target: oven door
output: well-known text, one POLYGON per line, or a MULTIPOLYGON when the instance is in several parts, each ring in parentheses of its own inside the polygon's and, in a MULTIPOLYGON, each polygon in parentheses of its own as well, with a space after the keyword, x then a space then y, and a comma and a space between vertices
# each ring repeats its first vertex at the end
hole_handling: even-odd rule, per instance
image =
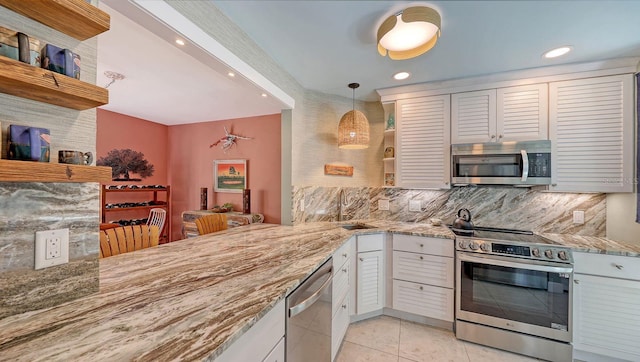
POLYGON ((457 252, 456 319, 529 334, 565 342, 571 342, 571 304, 573 267, 569 265, 497 256, 479 255, 463 252, 457 252))

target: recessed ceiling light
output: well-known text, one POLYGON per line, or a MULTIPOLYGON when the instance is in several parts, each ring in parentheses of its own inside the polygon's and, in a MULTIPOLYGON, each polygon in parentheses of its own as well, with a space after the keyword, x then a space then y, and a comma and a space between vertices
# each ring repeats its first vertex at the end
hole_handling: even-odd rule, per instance
POLYGON ((267 96, 267 94, 266 93, 262 93, 261 96, 266 98, 267 96))
POLYGON ((176 39, 175 41, 177 44, 182 46, 186 44, 185 43, 182 39, 176 39))
POLYGON ((544 59, 545 58, 553 58, 561 56, 566 54, 572 50, 571 46, 563 46, 548 51, 543 54, 544 59))
POLYGON ((410 75, 410 73, 406 72, 402 71, 404 72, 399 72, 395 74, 394 74, 393 78, 397 80, 402 80, 407 79, 410 75))
POLYGON ((228 76, 231 77, 235 77, 235 73, 231 72, 228 72, 228 76))

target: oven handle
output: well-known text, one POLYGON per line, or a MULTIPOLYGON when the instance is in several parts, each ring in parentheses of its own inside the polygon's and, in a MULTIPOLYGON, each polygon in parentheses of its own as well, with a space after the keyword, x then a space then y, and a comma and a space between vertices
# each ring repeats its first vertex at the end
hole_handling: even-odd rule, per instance
POLYGON ((522 161, 523 161, 522 168, 523 166, 521 180, 522 182, 526 182, 528 177, 529 167, 529 160, 528 155, 526 150, 522 149, 521 151, 522 161))
POLYGON ((528 264, 524 263, 506 261, 492 257, 480 256, 474 256, 458 252, 457 256, 459 260, 464 261, 507 267, 508 267, 546 272, 557 273, 573 273, 573 267, 561 267, 549 265, 528 264))

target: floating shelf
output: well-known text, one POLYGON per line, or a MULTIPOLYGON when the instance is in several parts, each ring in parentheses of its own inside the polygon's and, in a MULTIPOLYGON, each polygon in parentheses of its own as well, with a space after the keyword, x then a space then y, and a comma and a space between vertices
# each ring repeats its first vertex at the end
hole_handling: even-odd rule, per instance
POLYGON ((0 5, 5 7, 15 12, 30 18, 79 40, 86 40, 110 29, 110 18, 109 14, 90 4, 83 0, 0 0, 0 5))
POLYGON ((5 57, 0 56, 0 92, 77 110, 84 110, 94 108, 108 103, 108 91, 104 88, 44 69, 36 67, 5 57))
POLYGON ((7 160, 0 160, 0 182, 97 182, 104 183, 111 182, 112 176, 112 172, 111 167, 91 166, 38 162, 7 160))

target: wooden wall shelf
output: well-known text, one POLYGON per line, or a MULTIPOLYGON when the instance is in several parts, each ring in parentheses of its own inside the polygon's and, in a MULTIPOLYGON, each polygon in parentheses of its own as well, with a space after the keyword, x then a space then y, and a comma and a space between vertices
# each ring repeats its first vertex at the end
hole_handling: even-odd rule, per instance
POLYGON ((0 57, 0 92, 77 110, 84 110, 94 108, 108 103, 108 93, 107 89, 41 68, 36 67, 5 57, 0 57))
POLYGON ((0 5, 75 38, 79 40, 86 40, 110 29, 110 18, 109 14, 90 4, 83 0, 0 0, 0 5))
POLYGON ((104 183, 111 182, 112 176, 112 172, 111 167, 75 165, 40 162, 5 160, 0 160, 0 182, 97 182, 104 183))

